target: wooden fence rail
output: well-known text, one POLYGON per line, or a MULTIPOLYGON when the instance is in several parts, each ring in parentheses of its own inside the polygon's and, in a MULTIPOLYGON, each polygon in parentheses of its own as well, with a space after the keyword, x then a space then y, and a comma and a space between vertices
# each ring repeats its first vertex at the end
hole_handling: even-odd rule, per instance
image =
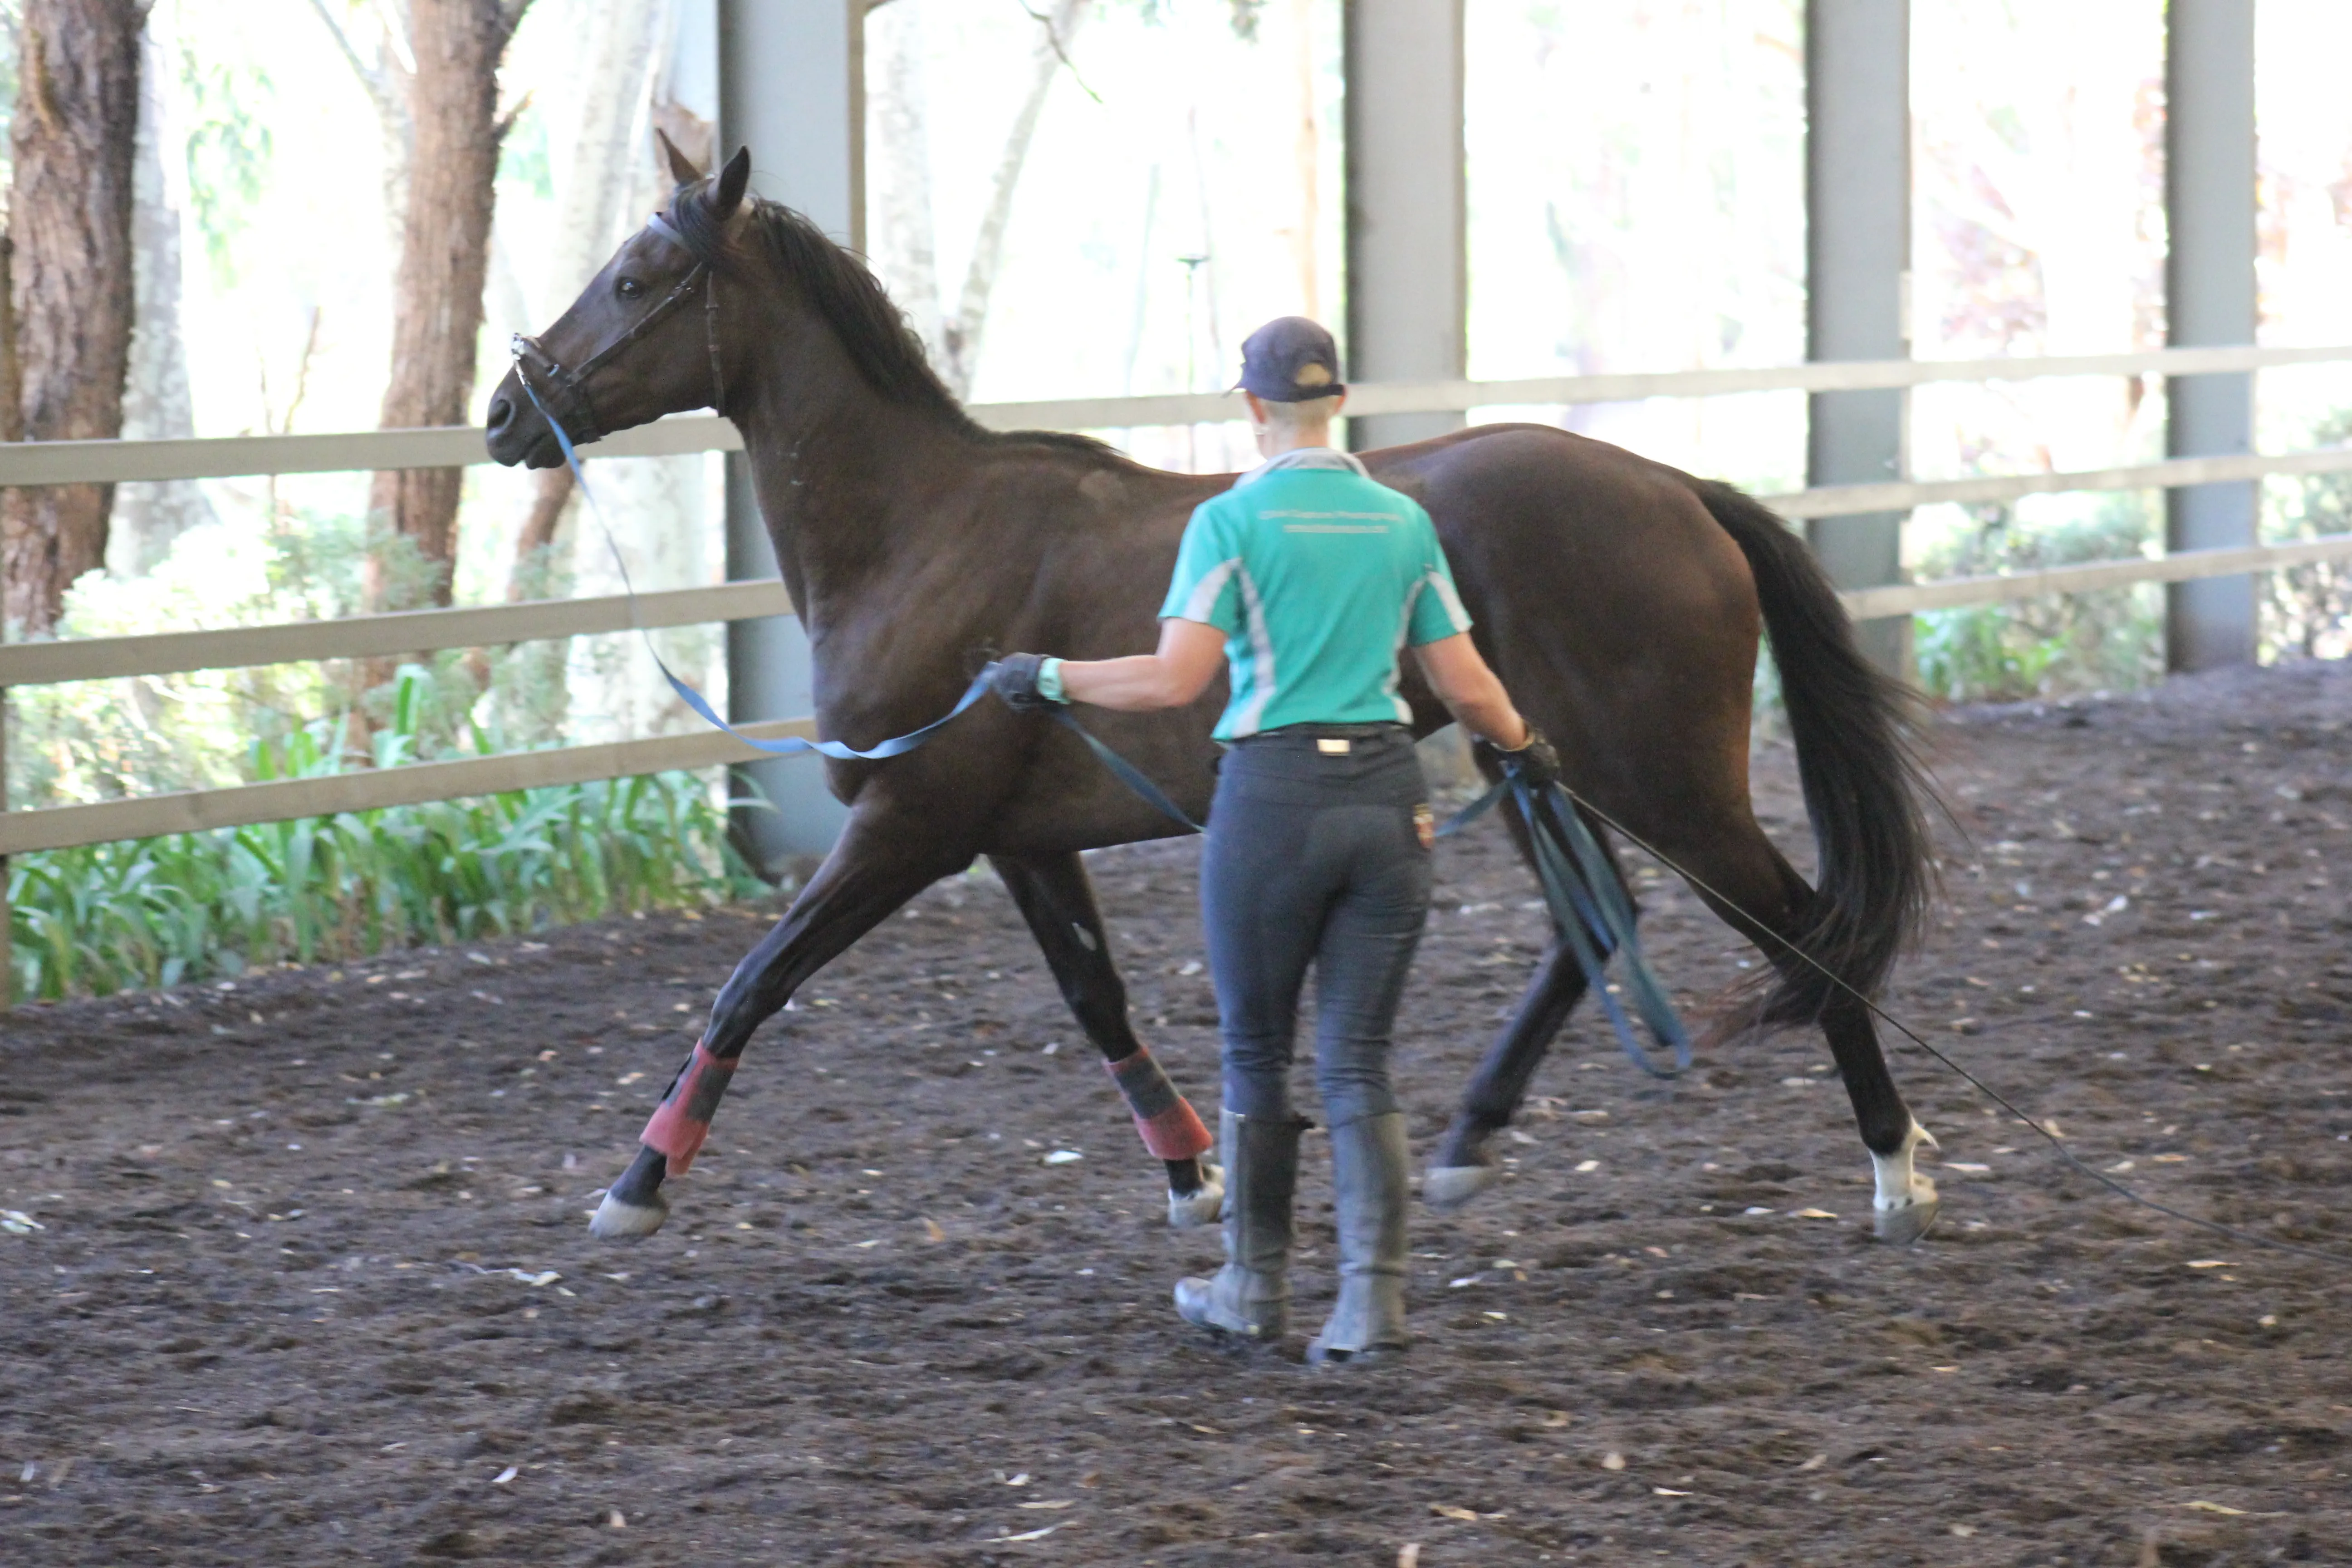
MULTIPOLYGON (((373 657, 787 615, 793 608, 781 583, 772 579, 644 594, 347 617, 337 621, 0 646, 0 695, 6 688, 320 659, 373 657)), ((0 815, 0 855, 749 761, 760 753, 717 731, 479 757, 0 815)), ((2030 360, 1824 363, 1785 368, 1431 384, 1365 384, 1353 389, 1350 406, 1359 413, 1413 412, 1792 390, 1819 391, 2077 375, 2216 374, 2352 360, 2352 348, 2227 348, 2030 360)), ((25 443, 0 447, 0 487, 463 465, 488 461, 479 430, 461 428, 174 441, 25 443)), ((1760 499, 1797 520, 1897 510, 1937 502, 1989 502, 2053 491, 2159 488, 2352 470, 2352 448, 2184 459, 2095 470, 1823 488, 1760 499)), ((2240 574, 2352 557, 2352 533, 2286 544, 2098 563, 2006 575, 1864 589, 1842 595, 1857 620, 2121 585, 2240 574)), ((1236 418, 1239 401, 1226 394, 978 405, 971 413, 992 427, 1115 428, 1236 418)), ((588 449, 589 456, 656 456, 740 448, 733 426, 716 416, 684 416, 614 436, 588 449)), ((814 721, 803 717, 743 727, 761 738, 813 734, 814 721)), ((5 962, 5 907, 0 902, 0 962, 5 962)))
MULTIPOLYGON (((2352 346, 2336 347, 2172 349, 2122 354, 1946 361, 1830 362, 1788 366, 1479 381, 1359 384, 1349 390, 1349 411, 1363 415, 1583 405, 1666 397, 1696 397, 1779 391, 1822 392, 2096 375, 2201 375, 2352 361, 2352 346)), ((80 482, 120 482, 480 465, 489 462, 478 428, 457 426, 369 432, 162 440, 68 441, 0 445, 0 488, 80 482)), ((1222 393, 973 405, 968 412, 987 428, 1102 430, 1234 421, 1246 417, 1238 394, 1222 393)), ((732 423, 715 416, 677 416, 613 435, 582 451, 593 457, 649 457, 742 449, 732 423)))

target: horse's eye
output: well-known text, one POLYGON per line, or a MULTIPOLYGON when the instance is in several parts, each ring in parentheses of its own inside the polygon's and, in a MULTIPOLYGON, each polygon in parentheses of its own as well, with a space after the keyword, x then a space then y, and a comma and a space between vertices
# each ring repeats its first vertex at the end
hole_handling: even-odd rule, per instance
POLYGON ((638 297, 644 293, 644 285, 637 279, 628 277, 624 277, 617 281, 617 290, 622 297, 631 299, 638 297))

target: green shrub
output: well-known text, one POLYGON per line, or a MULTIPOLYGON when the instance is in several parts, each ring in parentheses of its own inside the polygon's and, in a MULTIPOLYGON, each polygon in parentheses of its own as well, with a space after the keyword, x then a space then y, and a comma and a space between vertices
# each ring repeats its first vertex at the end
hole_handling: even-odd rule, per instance
MULTIPOLYGON (((2341 559, 2274 571, 2260 576, 2262 653, 2267 660, 2284 658, 2342 658, 2352 654, 2352 563, 2341 559)), ((2352 472, 2273 478, 2263 482, 2263 542, 2276 544, 2352 531, 2352 472)), ((2325 447, 2352 444, 2352 410, 2342 410, 2320 419, 2297 446, 2325 447)))
MULTIPOLYGON (((2095 689, 2131 689, 2160 677, 2163 668, 2161 588, 2145 585, 1922 613, 1914 621, 1914 653, 1919 684, 1930 695, 1948 701, 2012 700, 2095 689)), ((1984 508, 1972 529, 1948 539, 1915 567, 1920 581, 2031 570, 2143 555, 2160 533, 2160 503, 2145 494, 2104 496, 2092 510, 2051 525, 2021 528, 2009 507, 1984 508)))
MULTIPOLYGON (((726 811, 704 782, 688 773, 670 773, 21 855, 9 864, 15 996, 47 998, 172 985, 285 962, 336 961, 402 946, 523 932, 630 910, 699 904, 766 892, 728 841, 726 811)), ((321 776, 341 772, 342 735, 310 729, 256 746, 253 771, 260 779, 321 776)), ((394 767, 412 760, 432 678, 411 667, 395 686, 390 723, 373 736, 379 766, 394 767)), ((477 729, 475 747, 486 755, 504 749, 477 729)))

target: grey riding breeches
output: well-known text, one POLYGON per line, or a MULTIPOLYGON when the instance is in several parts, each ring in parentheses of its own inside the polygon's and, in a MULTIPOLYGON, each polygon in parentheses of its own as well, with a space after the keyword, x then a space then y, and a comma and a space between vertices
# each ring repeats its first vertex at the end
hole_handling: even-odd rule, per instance
POLYGON ((1223 1106, 1248 1117, 1288 1117, 1288 1079, 1300 994, 1310 964, 1317 982, 1316 1080, 1331 1127, 1397 1110, 1388 1071, 1393 1021, 1428 910, 1431 884, 1428 793, 1410 735, 1402 726, 1301 726, 1237 742, 1223 760, 1202 863, 1201 898, 1223 1037, 1223 1106))

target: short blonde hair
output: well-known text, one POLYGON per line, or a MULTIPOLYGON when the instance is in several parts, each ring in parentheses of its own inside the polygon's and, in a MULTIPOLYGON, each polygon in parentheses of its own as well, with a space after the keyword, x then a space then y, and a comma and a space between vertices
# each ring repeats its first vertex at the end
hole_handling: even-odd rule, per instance
POLYGON ((1265 402, 1267 426, 1294 430, 1309 425, 1327 423, 1338 414, 1341 402, 1340 394, 1328 396, 1293 402, 1265 402))

